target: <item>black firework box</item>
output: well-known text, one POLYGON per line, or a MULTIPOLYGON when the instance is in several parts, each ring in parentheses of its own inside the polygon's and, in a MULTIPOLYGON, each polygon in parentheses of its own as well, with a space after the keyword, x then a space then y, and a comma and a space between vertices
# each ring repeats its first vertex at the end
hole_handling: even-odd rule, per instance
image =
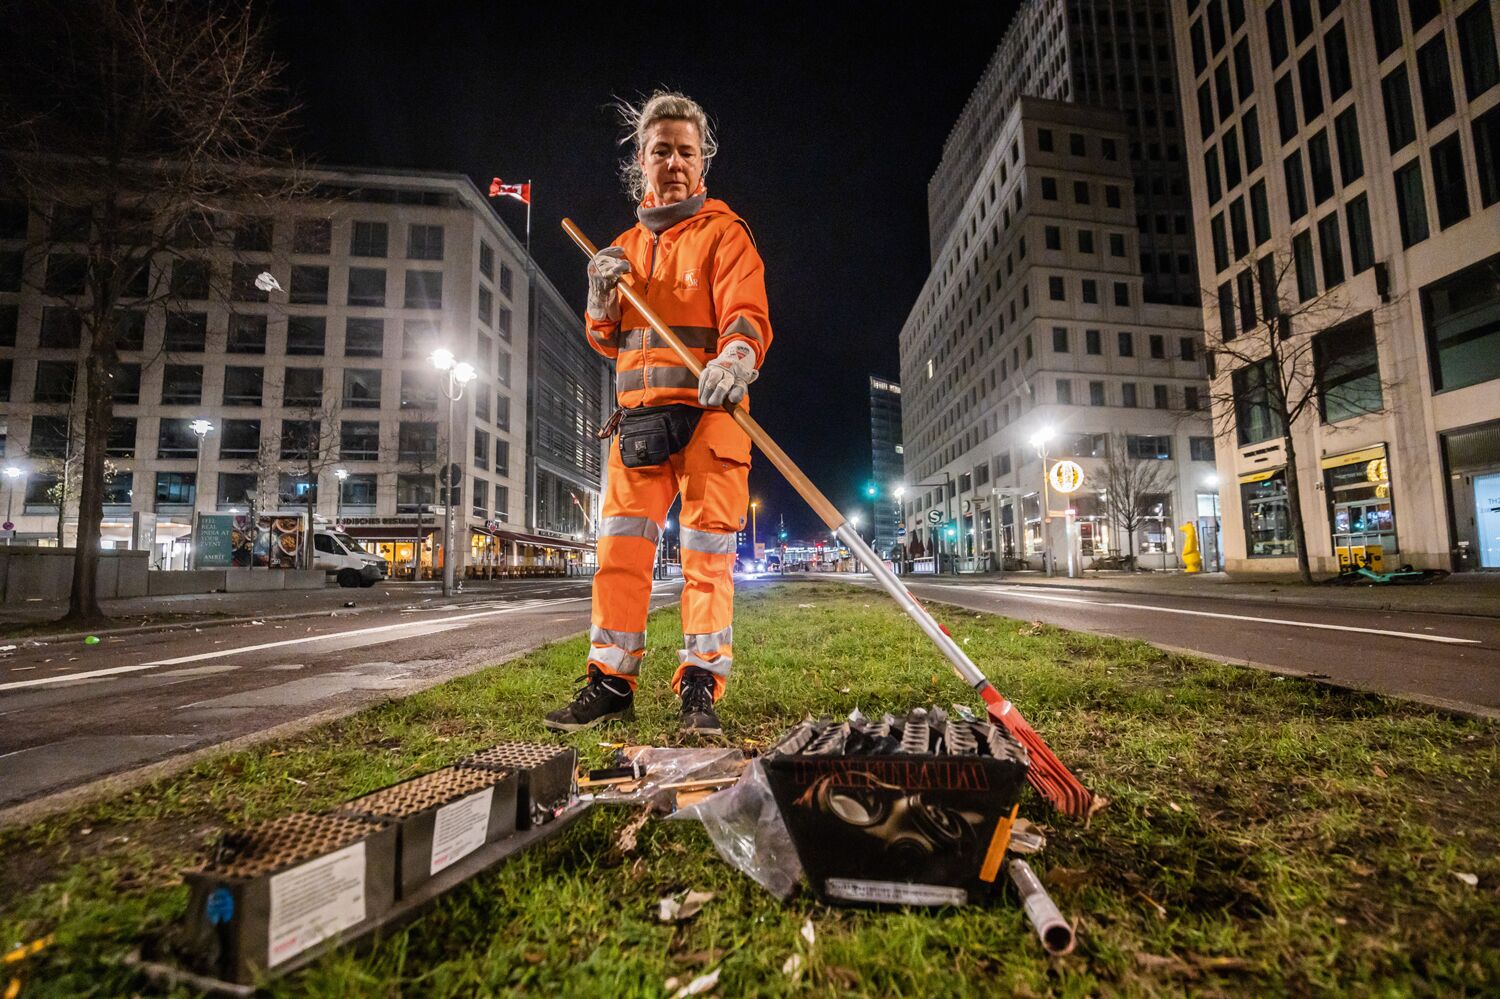
POLYGON ((1025 749, 1004 730, 984 720, 950 718, 939 709, 915 709, 899 719, 888 714, 876 722, 856 715, 847 721, 809 720, 785 734, 764 761, 769 784, 812 889, 819 899, 830 904, 881 906, 959 906, 984 901, 996 891, 995 865, 985 861, 996 849, 1003 853, 1003 836, 1022 793, 1029 764, 1025 749))

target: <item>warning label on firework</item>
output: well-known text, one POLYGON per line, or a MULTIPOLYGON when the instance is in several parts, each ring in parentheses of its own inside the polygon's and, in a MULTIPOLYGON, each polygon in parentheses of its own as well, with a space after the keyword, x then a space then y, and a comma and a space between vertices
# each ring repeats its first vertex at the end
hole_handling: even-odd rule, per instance
POLYGON ((828 878, 824 885, 826 895, 848 901, 867 903, 936 906, 946 905, 961 906, 967 903, 967 892, 963 889, 939 885, 842 878, 828 878))
POLYGON ((492 786, 441 808, 436 812, 432 843, 430 873, 434 875, 485 844, 494 792, 492 786))
POLYGON ((366 865, 365 844, 361 842, 270 877, 269 947, 268 966, 274 967, 329 937, 363 921, 366 916, 365 881, 366 865))

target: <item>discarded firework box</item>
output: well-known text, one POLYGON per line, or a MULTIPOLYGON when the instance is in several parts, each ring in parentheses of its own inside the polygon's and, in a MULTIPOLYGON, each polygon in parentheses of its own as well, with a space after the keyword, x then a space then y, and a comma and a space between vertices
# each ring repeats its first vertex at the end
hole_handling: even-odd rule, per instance
POLYGON ((857 716, 846 722, 807 721, 788 732, 766 758, 765 767, 770 787, 813 891, 821 901, 837 904, 894 905, 965 905, 994 894, 996 865, 984 865, 988 852, 1003 849, 1004 830, 1025 784, 1029 763, 1026 750, 1004 730, 986 721, 948 719, 940 709, 918 709, 897 720, 888 715, 876 723, 857 716))
POLYGON ((250 983, 332 936, 356 935, 384 915, 394 902, 397 832, 392 824, 349 815, 294 813, 248 829, 222 835, 211 859, 201 867, 183 873, 189 887, 189 902, 180 942, 189 966, 196 972, 229 982, 250 983))
POLYGON ((337 814, 350 814, 391 823, 397 830, 398 878, 396 890, 397 898, 405 898, 437 874, 487 844, 516 832, 519 777, 512 771, 468 768, 453 766, 428 773, 343 804, 335 810, 337 814))
POLYGON ((575 791, 576 751, 570 747, 518 742, 506 742, 474 753, 460 760, 456 766, 482 770, 514 772, 518 778, 517 827, 522 830, 547 822, 570 801, 575 791))

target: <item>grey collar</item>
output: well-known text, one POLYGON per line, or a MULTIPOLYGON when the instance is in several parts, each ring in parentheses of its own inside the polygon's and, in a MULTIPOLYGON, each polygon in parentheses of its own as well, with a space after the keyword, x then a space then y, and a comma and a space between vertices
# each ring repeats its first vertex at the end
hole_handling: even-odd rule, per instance
POLYGON ((649 207, 640 206, 637 210, 638 219, 642 225, 654 234, 659 234, 696 214, 704 205, 707 194, 701 193, 682 201, 670 205, 649 207))

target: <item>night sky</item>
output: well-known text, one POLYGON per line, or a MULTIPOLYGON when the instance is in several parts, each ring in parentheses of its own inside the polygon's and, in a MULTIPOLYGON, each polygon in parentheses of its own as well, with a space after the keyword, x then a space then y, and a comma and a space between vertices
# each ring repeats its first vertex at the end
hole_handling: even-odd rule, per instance
MULTIPOLYGON (((323 164, 401 167, 467 173, 485 190, 491 176, 534 182, 532 249, 542 269, 581 313, 585 293, 584 260, 558 227, 568 214, 601 246, 635 220, 617 176, 621 127, 607 107, 614 96, 635 98, 659 86, 681 90, 701 102, 717 123, 721 151, 707 175, 710 195, 724 200, 749 223, 764 259, 775 341, 752 395, 754 415, 842 510, 854 511, 869 472, 868 375, 899 377, 898 332, 927 274, 926 185, 940 158, 943 141, 1001 37, 1016 4, 943 5, 940 16, 877 17, 871 4, 828 4, 820 8, 620 5, 606 18, 603 5, 437 4, 285 1, 268 6, 280 54, 289 62, 288 82, 304 106, 300 147, 323 164)), ((782 513, 793 537, 822 534, 818 520, 759 454, 751 476, 751 495, 760 499, 762 539, 782 513)), ((504 199, 499 211, 519 236, 524 228, 524 205, 504 199)))

